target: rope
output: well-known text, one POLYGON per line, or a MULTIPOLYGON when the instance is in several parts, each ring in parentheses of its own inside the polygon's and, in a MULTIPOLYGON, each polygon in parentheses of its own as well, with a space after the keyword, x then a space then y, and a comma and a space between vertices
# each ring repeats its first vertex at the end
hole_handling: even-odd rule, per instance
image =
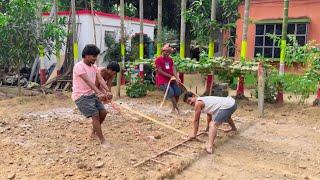
MULTIPOLYGON (((130 121, 127 121, 130 126, 135 132, 135 133, 139 135, 135 137, 139 137, 137 138, 142 139, 147 145, 150 150, 151 150, 155 155, 156 151, 152 146, 142 135, 142 133, 131 124, 130 121)), ((125 119, 125 116, 120 108, 118 107, 117 106, 115 103, 111 102, 111 104, 112 108, 119 112, 121 116, 123 116, 125 119)))

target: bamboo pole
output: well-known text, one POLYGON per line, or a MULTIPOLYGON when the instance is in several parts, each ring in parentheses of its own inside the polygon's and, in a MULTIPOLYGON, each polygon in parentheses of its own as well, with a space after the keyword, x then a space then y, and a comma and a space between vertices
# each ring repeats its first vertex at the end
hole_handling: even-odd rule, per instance
MULTIPOLYGON (((189 145, 185 144, 187 142, 193 140, 191 139, 185 139, 187 140, 182 140, 184 141, 180 142, 179 143, 168 148, 155 155, 140 162, 135 164, 134 167, 137 167, 145 163, 146 162, 150 161, 150 160, 155 158, 163 154, 168 152, 173 149, 178 147, 179 146, 185 146, 187 147, 197 149, 189 145)), ((202 132, 198 134, 197 137, 203 134, 204 134, 206 133, 202 132)))
POLYGON ((188 135, 188 134, 182 131, 170 126, 163 123, 159 121, 157 121, 157 120, 142 113, 132 109, 125 105, 119 104, 118 105, 130 112, 137 115, 142 117, 159 125, 168 129, 170 129, 182 135, 188 135))

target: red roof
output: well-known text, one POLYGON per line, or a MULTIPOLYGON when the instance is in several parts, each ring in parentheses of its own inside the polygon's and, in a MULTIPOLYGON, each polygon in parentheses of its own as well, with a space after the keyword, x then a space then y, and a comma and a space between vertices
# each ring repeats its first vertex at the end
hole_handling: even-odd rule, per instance
MULTIPOLYGON (((93 11, 94 14, 100 16, 116 19, 120 19, 120 16, 115 14, 111 14, 98 11, 93 11)), ((75 12, 77 13, 75 14, 82 15, 90 15, 92 14, 91 10, 79 10, 75 12)), ((140 22, 140 19, 138 18, 125 16, 125 20, 129 20, 137 22, 140 22)), ((144 19, 143 21, 144 23, 153 24, 157 24, 157 22, 152 20, 144 19)), ((57 13, 59 14, 57 15, 69 15, 70 13, 70 11, 62 11, 57 13)), ((50 13, 48 12, 43 13, 44 16, 48 16, 50 13)))

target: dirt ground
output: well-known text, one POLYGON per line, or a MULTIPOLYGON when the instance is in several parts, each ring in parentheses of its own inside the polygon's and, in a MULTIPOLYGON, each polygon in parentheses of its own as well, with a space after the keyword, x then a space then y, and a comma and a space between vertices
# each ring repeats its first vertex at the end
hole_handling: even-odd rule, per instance
MULTIPOLYGON (((126 111, 120 114, 111 107, 107 106, 109 113, 102 128, 107 139, 112 145, 112 149, 103 149, 98 142, 89 138, 90 126, 90 121, 79 114, 70 98, 70 94, 44 95, 6 99, 0 100, 0 150, 1 154, 0 163, 0 179, 99 179, 152 179, 165 178, 188 179, 293 179, 320 179, 320 125, 319 108, 288 103, 283 106, 267 105, 265 118, 258 118, 256 101, 239 101, 237 110, 234 116, 239 132, 235 134, 226 134, 219 130, 214 155, 208 155, 203 151, 204 143, 197 141, 188 142, 188 146, 179 147, 171 151, 182 156, 166 154, 155 159, 163 163, 149 162, 135 168, 134 165, 184 140, 185 136, 126 111)), ((162 109, 159 105, 162 99, 162 92, 150 92, 146 98, 132 99, 126 97, 116 100, 117 103, 122 103, 159 121, 187 133, 192 129, 190 125, 193 115, 192 108, 180 102, 182 110, 182 116, 171 115, 168 101, 162 109)), ((204 115, 201 122, 201 129, 205 125, 204 115)), ((207 140, 207 135, 202 135, 200 139, 207 140)), ((220 128, 229 128, 226 124, 220 128)))

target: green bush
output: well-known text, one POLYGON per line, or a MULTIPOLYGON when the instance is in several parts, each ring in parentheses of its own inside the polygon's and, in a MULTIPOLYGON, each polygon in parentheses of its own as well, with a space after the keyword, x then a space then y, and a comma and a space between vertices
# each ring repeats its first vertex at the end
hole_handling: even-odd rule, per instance
POLYGON ((136 98, 143 97, 147 95, 147 86, 142 82, 140 78, 137 78, 136 80, 126 87, 126 95, 132 98, 136 98))

